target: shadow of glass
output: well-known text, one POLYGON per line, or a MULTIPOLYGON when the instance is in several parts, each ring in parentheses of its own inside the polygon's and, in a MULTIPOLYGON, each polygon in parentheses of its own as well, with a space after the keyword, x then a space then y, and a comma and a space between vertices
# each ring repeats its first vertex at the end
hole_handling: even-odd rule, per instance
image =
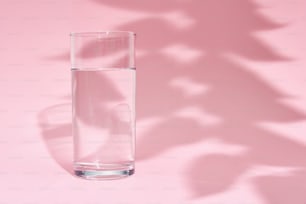
MULTIPOLYGON (((125 123, 123 125, 118 123, 118 119, 114 117, 122 117, 122 104, 120 104, 119 109, 109 109, 109 105, 117 101, 121 101, 123 97, 116 87, 112 83, 111 79, 100 73, 91 71, 87 72, 75 72, 73 79, 78 81, 77 87, 74 97, 78 102, 75 108, 77 115, 75 115, 75 119, 78 125, 74 130, 76 132, 83 131, 82 135, 77 136, 80 141, 85 134, 85 127, 93 127, 101 131, 106 128, 110 128, 112 124, 117 126, 112 128, 120 131, 125 123), (121 111, 119 116, 113 111, 121 111)), ((74 175, 72 161, 73 155, 72 132, 72 124, 71 119, 72 115, 71 111, 72 107, 71 103, 65 103, 48 107, 40 112, 38 116, 38 121, 42 138, 52 158, 64 169, 71 174, 74 175)), ((103 143, 93 148, 86 154, 83 153, 86 148, 83 144, 81 148, 82 154, 77 158, 88 161, 97 159, 96 157, 101 154, 107 145, 107 143, 103 143)), ((90 139, 94 139, 92 135, 90 139)))
POLYGON ((71 110, 71 103, 64 103, 48 107, 39 113, 38 118, 39 125, 41 132, 41 136, 48 151, 52 158, 57 162, 59 166, 66 170, 69 174, 73 175, 72 162, 73 147, 72 138, 71 110))

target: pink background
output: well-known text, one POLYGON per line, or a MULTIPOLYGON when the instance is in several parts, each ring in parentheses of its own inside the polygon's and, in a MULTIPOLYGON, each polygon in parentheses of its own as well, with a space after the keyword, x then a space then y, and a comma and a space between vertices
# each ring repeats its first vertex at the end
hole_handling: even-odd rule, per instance
POLYGON ((170 204, 204 203, 213 204, 306 204, 306 74, 305 39, 306 3, 302 0, 223 0, 170 0, 158 1, 128 0, 26 0, 2 0, 0 4, 0 21, 1 29, 0 46, 1 60, 0 91, 1 95, 0 106, 1 135, 0 140, 0 181, 0 204, 20 203, 29 204, 48 203, 52 204, 81 203, 96 204, 100 203, 123 204, 170 204), (136 174, 128 179, 112 181, 88 181, 79 179, 71 175, 71 145, 69 35, 70 31, 96 31, 100 30, 131 30, 137 32, 137 159, 136 174))

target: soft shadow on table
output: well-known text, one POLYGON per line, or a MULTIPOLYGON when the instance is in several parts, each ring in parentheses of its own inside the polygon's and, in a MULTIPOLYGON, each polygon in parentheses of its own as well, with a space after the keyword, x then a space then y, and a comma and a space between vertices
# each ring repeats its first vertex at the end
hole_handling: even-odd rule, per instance
MULTIPOLYGON (((137 48, 146 52, 137 58, 137 120, 156 118, 160 119, 155 125, 146 131, 142 138, 137 141, 137 160, 142 161, 157 157, 174 148, 191 145, 212 138, 218 139, 224 143, 243 147, 246 151, 238 155, 214 154, 202 154, 195 158, 191 158, 191 162, 186 164, 186 182, 193 198, 200 198, 229 190, 234 183, 244 174, 254 167, 265 165, 276 167, 290 167, 304 170, 306 163, 302 156, 306 154, 305 146, 283 135, 268 131, 258 125, 265 122, 284 123, 296 122, 306 119, 306 115, 279 101, 290 97, 275 88, 257 74, 255 70, 237 62, 232 55, 252 61, 261 62, 280 63, 291 59, 284 56, 254 35, 255 32, 278 29, 284 26, 273 22, 258 12, 258 6, 251 0, 235 0, 223 1, 207 0, 185 1, 152 1, 146 2, 138 0, 93 0, 99 4, 156 14, 156 17, 145 18, 117 27, 122 30, 134 30, 137 34, 137 48), (199 119, 178 114, 179 112, 191 108, 217 117, 222 122, 204 125, 199 119), (184 18, 189 18, 191 23, 184 26, 177 26, 183 13, 184 18), (179 16, 168 20, 161 18, 168 13, 179 13, 179 16), (199 91, 193 92, 194 88, 184 89, 192 84, 198 87, 209 87, 199 91), (201 55, 190 54, 194 50, 201 55)), ((253 184, 267 202, 273 204, 277 201, 296 200, 303 198, 303 194, 291 187, 295 183, 299 188, 303 188, 304 184, 296 182, 299 178, 306 179, 306 172, 302 170, 285 176, 268 176, 255 178, 253 184), (278 194, 276 189, 289 192, 278 194), (280 184, 291 184, 287 186, 280 186, 280 184)), ((59 132, 49 133, 56 137, 65 136, 59 132)), ((65 128, 58 124, 59 128, 65 128)))

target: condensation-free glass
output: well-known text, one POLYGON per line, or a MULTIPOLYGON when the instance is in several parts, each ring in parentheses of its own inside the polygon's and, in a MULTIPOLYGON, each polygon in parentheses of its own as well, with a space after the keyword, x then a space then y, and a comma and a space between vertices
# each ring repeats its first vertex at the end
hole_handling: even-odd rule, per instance
POLYGON ((74 169, 75 175, 84 178, 97 180, 123 178, 134 174, 135 148, 135 79, 136 75, 134 50, 135 38, 135 34, 131 32, 115 31, 107 31, 105 32, 95 32, 71 33, 71 57, 72 85, 73 127, 74 151, 74 169))

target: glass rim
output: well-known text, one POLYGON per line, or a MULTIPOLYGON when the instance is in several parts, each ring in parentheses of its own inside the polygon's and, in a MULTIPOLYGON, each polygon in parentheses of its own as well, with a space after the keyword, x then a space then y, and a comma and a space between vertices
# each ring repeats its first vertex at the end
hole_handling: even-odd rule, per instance
POLYGON ((92 31, 84 32, 70 32, 70 37, 93 37, 102 35, 107 36, 117 36, 121 37, 128 36, 136 36, 136 33, 131 31, 122 31, 108 30, 106 31, 98 31, 90 32, 92 31))

